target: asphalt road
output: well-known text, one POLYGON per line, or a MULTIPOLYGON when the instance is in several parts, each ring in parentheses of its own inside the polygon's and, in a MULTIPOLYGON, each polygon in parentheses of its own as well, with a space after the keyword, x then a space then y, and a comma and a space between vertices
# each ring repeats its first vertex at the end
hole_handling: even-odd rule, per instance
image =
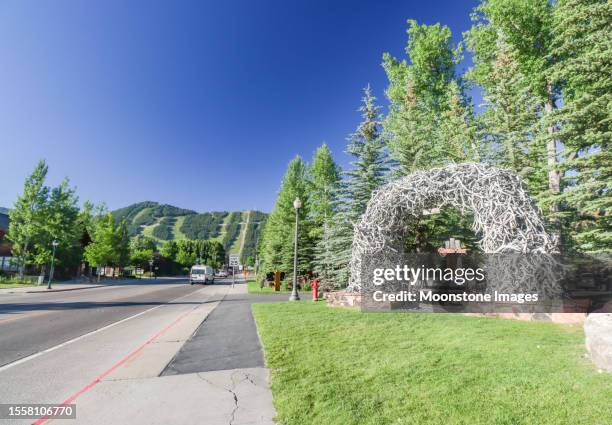
MULTIPOLYGON (((201 285, 188 285, 184 279, 159 279, 140 284, 119 285, 64 292, 27 294, 0 294, 0 367, 100 328, 157 306, 164 305, 173 300, 200 289, 201 285)), ((191 304, 187 298, 176 302, 182 304, 191 304)))

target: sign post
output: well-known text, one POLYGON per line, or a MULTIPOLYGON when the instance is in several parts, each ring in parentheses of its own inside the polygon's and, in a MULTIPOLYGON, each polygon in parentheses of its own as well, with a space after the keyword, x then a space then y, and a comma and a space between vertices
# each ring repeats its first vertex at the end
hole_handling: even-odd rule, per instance
POLYGON ((235 282, 235 267, 240 265, 239 264, 239 254, 229 254, 229 264, 232 268, 232 286, 234 286, 235 282))

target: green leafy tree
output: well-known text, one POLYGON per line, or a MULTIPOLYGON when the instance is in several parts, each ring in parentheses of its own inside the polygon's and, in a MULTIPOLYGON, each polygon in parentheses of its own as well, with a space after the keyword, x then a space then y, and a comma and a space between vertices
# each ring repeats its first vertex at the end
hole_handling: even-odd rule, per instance
POLYGON ((460 84, 457 81, 453 80, 448 83, 445 96, 447 104, 445 108, 440 115, 440 124, 437 132, 439 141, 442 142, 438 145, 444 148, 445 152, 439 152, 437 156, 445 157, 446 161, 458 163, 463 162, 479 162, 481 154, 480 148, 477 142, 477 130, 472 106, 466 97, 460 84))
POLYGON ((173 240, 168 240, 170 241, 165 241, 162 245, 160 249, 160 254, 166 258, 175 261, 178 250, 177 243, 173 240))
POLYGON ((176 262, 185 267, 189 267, 195 264, 197 256, 196 257, 195 248, 191 240, 178 240, 177 245, 176 262))
MULTIPOLYGON (((538 118, 542 121, 532 136, 535 141, 540 140, 546 160, 548 191, 540 197, 541 203, 549 212, 557 233, 561 230, 558 220, 558 203, 553 201, 560 192, 562 172, 558 167, 558 148, 563 146, 559 138, 557 121, 554 113, 560 93, 559 88, 550 77, 550 71, 556 60, 552 50, 553 30, 553 5, 547 0, 483 0, 473 15, 474 25, 465 35, 468 46, 474 54, 474 66, 471 74, 487 91, 496 84, 494 74, 495 62, 499 58, 500 48, 506 49, 515 64, 531 94, 538 100, 538 118)), ((531 103, 527 103, 526 108, 531 109, 531 103)))
POLYGON ((390 102, 389 112, 384 123, 386 137, 392 156, 400 163, 400 174, 409 174, 416 170, 444 164, 449 161, 462 160, 473 143, 473 124, 463 95, 455 77, 455 66, 461 56, 461 48, 453 44, 451 30, 447 27, 439 24, 431 25, 419 25, 415 20, 409 20, 407 52, 410 62, 397 60, 386 53, 383 58, 383 65, 389 81, 386 94, 390 102), (448 127, 458 124, 461 135, 452 134, 448 127))
POLYGON ((58 245, 56 251, 55 265, 60 266, 75 266, 79 263, 82 252, 80 244, 80 229, 78 223, 79 214, 78 201, 75 189, 68 187, 68 180, 64 179, 58 187, 51 189, 45 208, 43 228, 36 245, 34 262, 43 268, 51 262, 52 248, 52 242, 56 241, 58 245))
POLYGON ((78 264, 80 253, 79 234, 77 221, 79 212, 75 190, 68 186, 68 181, 64 180, 58 187, 51 189, 44 185, 48 169, 45 161, 40 161, 33 172, 26 180, 23 193, 17 200, 9 213, 10 219, 8 238, 13 244, 13 253, 18 262, 20 278, 23 278, 25 268, 27 264, 33 264, 39 266, 43 274, 51 260, 52 252, 52 242, 57 240, 58 246, 56 252, 56 265, 71 266, 78 264))
POLYGON ((157 248, 154 240, 148 237, 140 235, 138 235, 130 240, 130 249, 129 260, 130 264, 137 267, 146 268, 151 260, 153 260, 157 248))
POLYGON ((47 210, 47 201, 49 190, 44 184, 48 170, 47 164, 43 161, 40 161, 30 176, 26 178, 22 195, 18 197, 13 207, 9 212, 10 221, 7 239, 13 244, 12 250, 13 256, 17 258, 19 269, 19 278, 23 279, 25 269, 26 265, 32 263, 33 259, 31 254, 35 245, 39 243, 45 225, 47 210))
POLYGON ((90 244, 85 247, 84 255, 87 262, 92 266, 97 268, 98 281, 100 279, 101 271, 101 267, 113 264, 117 258, 117 225, 111 213, 106 214, 96 218, 92 224, 90 234, 92 240, 90 244))

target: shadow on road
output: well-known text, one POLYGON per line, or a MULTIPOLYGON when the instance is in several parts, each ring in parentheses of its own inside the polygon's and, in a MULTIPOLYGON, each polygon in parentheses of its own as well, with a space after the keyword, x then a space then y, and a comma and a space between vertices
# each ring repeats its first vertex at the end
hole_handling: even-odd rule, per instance
POLYGON ((0 314, 12 314, 32 311, 51 310, 55 311, 68 310, 99 309, 110 308, 133 307, 139 306, 152 307, 162 305, 197 305, 217 302, 221 298, 198 302, 174 302, 152 301, 129 301, 107 302, 89 302, 85 301, 73 302, 60 302, 38 303, 16 303, 0 304, 0 314))

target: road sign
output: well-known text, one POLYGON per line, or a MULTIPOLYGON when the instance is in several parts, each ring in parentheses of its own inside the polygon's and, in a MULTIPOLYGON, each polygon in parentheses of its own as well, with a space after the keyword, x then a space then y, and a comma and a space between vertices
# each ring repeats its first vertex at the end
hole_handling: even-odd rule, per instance
POLYGON ((239 266, 239 254, 229 254, 229 266, 235 267, 233 266, 239 266))

